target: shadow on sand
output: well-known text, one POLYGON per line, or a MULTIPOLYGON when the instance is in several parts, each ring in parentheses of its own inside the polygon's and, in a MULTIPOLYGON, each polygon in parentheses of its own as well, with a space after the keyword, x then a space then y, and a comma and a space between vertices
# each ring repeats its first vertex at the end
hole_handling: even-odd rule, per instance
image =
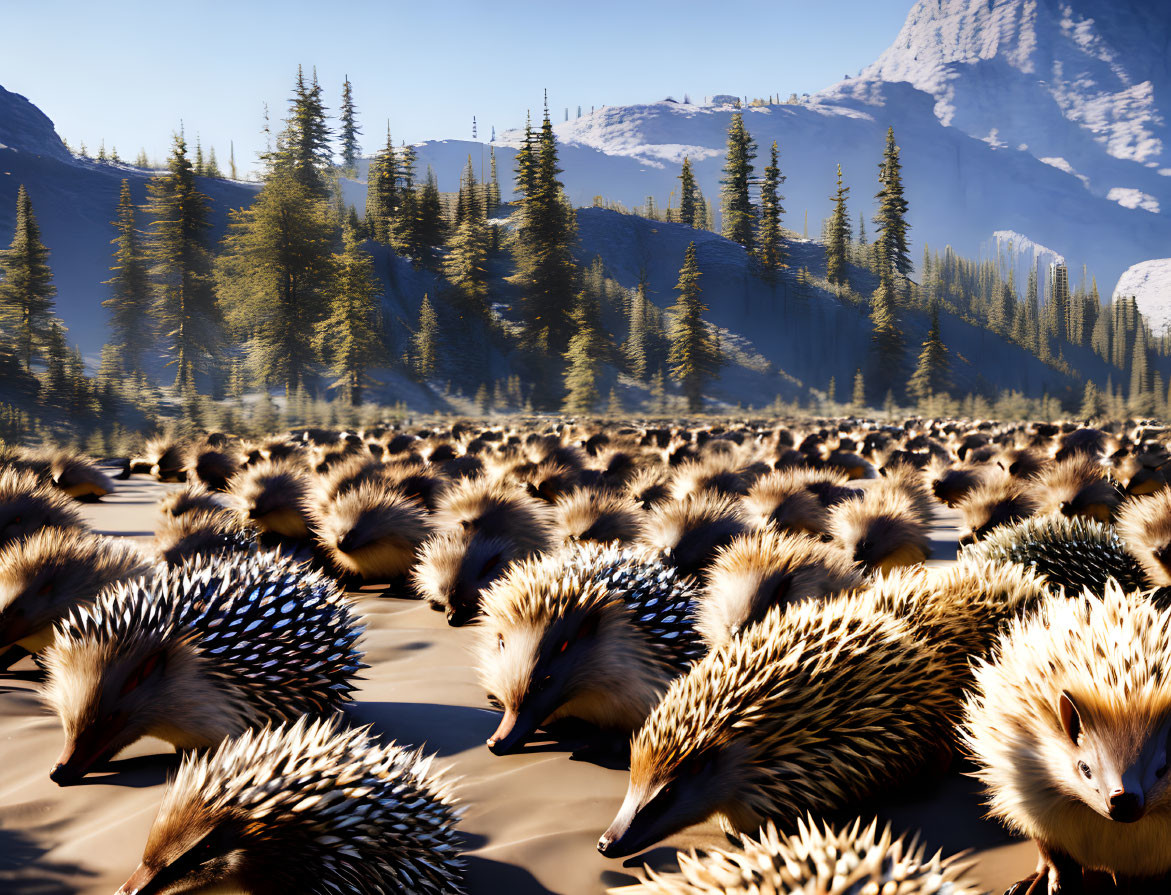
POLYGON ((8 895, 68 895, 76 890, 76 880, 93 876, 92 872, 77 865, 43 861, 45 850, 17 831, 0 828, 0 891, 8 895))

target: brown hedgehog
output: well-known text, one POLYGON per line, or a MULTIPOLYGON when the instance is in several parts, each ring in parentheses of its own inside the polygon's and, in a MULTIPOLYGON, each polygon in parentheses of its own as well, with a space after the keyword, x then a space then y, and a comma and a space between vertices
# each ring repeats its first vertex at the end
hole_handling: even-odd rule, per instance
POLYGON ((432 517, 437 531, 452 531, 483 534, 490 537, 505 537, 511 539, 520 551, 526 553, 548 550, 553 541, 550 512, 545 504, 505 484, 479 479, 464 479, 444 492, 432 517))
POLYGON ((312 517, 315 536, 334 567, 340 571, 367 580, 385 580, 405 576, 414 565, 417 553, 430 528, 425 508, 418 502, 378 482, 366 482, 314 510, 312 517))
POLYGON ((202 510, 207 511, 215 511, 225 509, 224 503, 205 488, 202 483, 195 483, 170 491, 158 501, 158 506, 161 513, 166 516, 177 517, 188 513, 202 510))
POLYGON ((112 480, 89 458, 72 451, 58 450, 49 452, 46 456, 48 463, 47 479, 59 489, 69 496, 81 501, 90 502, 96 501, 112 492, 115 487, 112 480))
POLYGON ((1037 511, 1038 505, 1028 484, 1007 475, 992 478, 971 491, 958 506, 963 520, 965 530, 959 540, 961 544, 972 544, 984 538, 999 526, 1012 524, 1034 515, 1037 511))
POLYGON ((683 501, 672 501, 652 510, 645 522, 641 542, 646 546, 662 552, 669 561, 686 574, 697 575, 713 560, 718 549, 730 543, 733 538, 746 532, 748 528, 736 499, 729 496, 706 492, 683 501))
POLYGON ((551 505, 562 496, 568 493, 580 483, 581 475, 580 468, 562 465, 553 461, 546 461, 538 464, 525 464, 515 470, 515 479, 529 495, 551 505))
POLYGON ((1144 594, 1127 595, 1109 585, 1103 598, 1053 596, 1031 618, 1014 622, 1002 635, 994 658, 976 668, 976 686, 966 705, 965 741, 978 766, 977 774, 987 789, 991 814, 1017 833, 1034 838, 1041 856, 1040 870, 1016 886, 1015 891, 1060 893, 1082 892, 1084 870, 1111 873, 1122 891, 1166 891, 1171 882, 1171 779, 1168 775, 1168 740, 1171 733, 1171 682, 1165 672, 1171 647, 1171 611, 1157 608, 1144 594))
POLYGON ((738 536, 718 552, 714 561, 707 570, 697 613, 697 628, 710 646, 718 646, 743 629, 759 621, 769 609, 808 599, 818 599, 862 584, 861 571, 838 549, 807 537, 781 534, 766 530, 738 536))
POLYGON ((308 508, 311 484, 307 473, 300 467, 291 463, 270 461, 246 468, 232 481, 230 491, 242 518, 262 531, 286 538, 299 539, 309 537, 308 508))
POLYGON ((761 621, 712 651, 672 684, 632 739, 629 787, 620 811, 597 845, 603 855, 616 858, 634 854, 683 828, 715 816, 728 832, 755 832, 767 817, 793 818, 843 809, 882 790, 910 781, 949 747, 962 677, 933 644, 904 619, 876 609, 864 596, 853 595, 772 608, 761 621))
POLYGON ((557 538, 563 543, 582 541, 632 543, 639 535, 642 523, 642 513, 630 499, 609 491, 600 491, 588 488, 578 488, 559 499, 553 507, 556 523, 557 538))
POLYGON ((1117 529, 1130 552, 1139 560, 1151 585, 1159 587, 1171 587, 1171 491, 1165 489, 1149 495, 1131 498, 1122 503, 1118 518, 1117 529))
POLYGON ((254 530, 245 525, 236 513, 222 507, 192 510, 177 516, 166 515, 157 529, 153 549, 160 560, 171 566, 181 565, 199 555, 210 555, 238 551, 247 551, 253 547, 254 530))
POLYGON ((504 707, 504 717, 488 743, 494 754, 509 754, 544 723, 569 716, 627 735, 638 727, 674 677, 704 651, 692 625, 695 586, 647 553, 589 544, 549 557, 527 560, 516 565, 484 595, 478 670, 489 694, 504 707))
POLYGON ((1034 476, 1044 468, 1045 462, 1044 457, 1035 449, 1026 447, 1007 450, 1000 455, 997 460, 997 465, 1013 478, 1025 480, 1034 476))
POLYGON ((834 542, 846 555, 868 572, 891 569, 924 562, 930 554, 928 525, 914 499, 900 489, 871 488, 861 498, 840 502, 830 513, 828 528, 834 542))
POLYGON ((1082 456, 1075 456, 1051 465, 1030 480, 1030 490, 1041 514, 1058 512, 1066 516, 1082 516, 1102 522, 1110 522, 1121 502, 1121 495, 1107 476, 1104 468, 1095 460, 1082 456))
POLYGON ((754 482, 742 500, 742 511, 748 524, 757 529, 772 528, 776 530, 821 535, 825 533, 829 514, 829 507, 851 496, 859 496, 860 492, 846 485, 847 477, 835 470, 817 470, 799 467, 770 472, 754 482))
POLYGON ((419 463, 392 462, 385 465, 381 472, 380 480, 385 486, 419 502, 429 510, 433 511, 437 508, 440 498, 448 483, 445 479, 432 473, 419 463))
POLYGON ((411 573, 412 585, 421 598, 427 600, 434 610, 444 612, 450 626, 461 626, 469 623, 479 615, 482 594, 507 571, 512 563, 526 556, 511 538, 453 531, 431 536, 421 545, 418 560, 411 573))
POLYGON ((641 469, 626 483, 624 491, 639 506, 645 511, 670 501, 669 476, 663 467, 656 465, 651 465, 641 469))
POLYGON ((319 504, 328 503, 364 483, 380 480, 385 470, 385 464, 370 457, 355 455, 348 457, 317 476, 314 486, 314 499, 319 504))
POLYGON ((103 588, 113 583, 146 574, 151 565, 139 548, 127 540, 102 537, 77 529, 44 528, 15 543, 9 544, 0 554, 0 653, 15 644, 30 652, 37 652, 52 642, 54 625, 75 607, 92 602, 103 588))
POLYGON ((675 469, 670 486, 670 495, 673 500, 680 501, 709 492, 726 495, 744 495, 749 488, 745 476, 735 469, 730 467, 731 458, 724 458, 717 454, 701 460, 681 463, 675 469))
POLYGON ((46 527, 83 529, 87 527, 68 496, 50 485, 41 482, 34 473, 15 469, 0 470, 0 548, 46 527))
POLYGON ((986 480, 994 469, 999 473, 999 467, 990 467, 986 465, 952 464, 942 458, 936 457, 931 462, 926 471, 926 479, 933 496, 949 507, 957 507, 963 499, 986 480))
POLYGON ((1098 461, 1114 451, 1117 444, 1113 438, 1103 431, 1089 427, 1077 429, 1062 436, 1054 456, 1055 460, 1059 462, 1076 458, 1098 461))
POLYGON ((979 890, 963 878, 970 866, 959 856, 943 859, 939 852, 929 856, 917 839, 895 838, 889 826, 880 830, 875 820, 865 827, 859 820, 837 832, 827 824, 820 829, 811 818, 798 821, 795 834, 783 837, 770 820, 755 838, 744 836, 736 848, 714 849, 703 855, 678 852, 679 874, 660 875, 647 868, 639 884, 609 890, 612 895, 743 895, 766 892, 781 895, 980 895, 979 890))
POLYGON ((228 490, 230 480, 240 471, 242 464, 235 452, 219 444, 213 445, 205 442, 191 447, 185 468, 187 480, 195 480, 201 483, 210 491, 221 492, 228 490))
POLYGON ((186 480, 186 456, 189 445, 183 440, 161 435, 148 440, 141 457, 130 460, 132 472, 144 471, 164 482, 180 482, 186 480))

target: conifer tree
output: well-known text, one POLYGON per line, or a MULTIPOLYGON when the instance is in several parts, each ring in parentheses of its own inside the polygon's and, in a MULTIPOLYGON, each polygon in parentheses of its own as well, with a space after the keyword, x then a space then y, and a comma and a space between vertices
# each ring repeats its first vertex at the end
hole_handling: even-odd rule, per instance
POLYGON ((878 207, 874 220, 878 230, 876 240, 879 275, 887 277, 893 289, 895 276, 906 277, 912 269, 907 238, 909 226, 906 220, 908 205, 904 197, 901 173, 900 150, 895 141, 892 126, 888 131, 883 159, 880 165, 880 188, 876 196, 878 207))
POLYGON ((779 194, 779 186, 786 180, 779 170, 777 142, 773 141, 770 151, 770 162, 764 172, 764 179, 761 188, 760 228, 757 241, 759 261, 767 276, 771 276, 779 269, 786 266, 787 254, 781 232, 781 215, 785 212, 780 203, 784 197, 779 194))
POLYGON ((222 173, 218 165, 215 148, 211 147, 209 151, 209 155, 205 169, 205 176, 214 179, 222 179, 222 173))
POLYGON ((1087 422, 1087 423, 1100 417, 1104 410, 1104 403, 1099 388, 1092 380, 1087 380, 1084 391, 1082 403, 1079 412, 1079 417, 1087 422))
POLYGON ((33 359, 42 353, 55 322, 53 308, 56 291, 48 261, 49 252, 42 240, 29 195, 22 183, 17 192, 15 229, 9 248, 0 252, 0 337, 7 333, 11 344, 2 347, 5 352, 14 354, 26 371, 30 369, 33 359))
POLYGON ((755 145, 744 126, 742 114, 737 112, 732 117, 728 134, 727 149, 722 185, 722 235, 727 238, 744 246, 750 255, 755 253, 756 214, 750 198, 749 191, 753 170, 751 162, 755 157, 755 145))
POLYGON ((327 312, 329 283, 334 272, 332 253, 333 240, 332 217, 328 202, 305 185, 291 170, 277 170, 271 173, 259 195, 249 207, 231 212, 231 221, 216 271, 219 299, 231 329, 244 340, 250 367, 259 381, 267 386, 282 385, 290 396, 297 387, 307 385, 318 355, 313 336, 327 312))
POLYGON ((490 232, 479 203, 480 192, 476 183, 474 170, 470 156, 463 175, 457 202, 456 225, 448 242, 443 268, 444 275, 458 291, 469 308, 478 314, 485 314, 488 309, 489 279, 487 265, 490 243, 490 232))
POLYGON ((342 169, 348 174, 352 174, 356 169, 356 165, 359 155, 358 136, 362 131, 357 123, 351 83, 346 74, 343 85, 341 108, 341 127, 340 132, 342 169))
POLYGON ((141 169, 149 169, 151 164, 144 147, 139 152, 135 159, 134 166, 141 169))
POLYGON ((521 204, 533 193, 535 187, 536 151, 536 136, 531 125, 531 117, 527 112, 523 139, 515 157, 515 191, 521 204))
POLYGON ((298 66, 298 72, 285 129, 278 138, 276 150, 268 160, 271 168, 288 170, 300 184, 321 198, 328 194, 328 181, 326 174, 333 160, 329 146, 330 133, 326 120, 322 92, 315 71, 311 82, 306 81, 302 68, 298 66))
POLYGON ((152 345, 151 312, 152 298, 146 261, 136 219, 137 211, 132 199, 128 180, 123 179, 114 225, 118 234, 113 241, 115 248, 111 279, 106 282, 112 295, 102 305, 110 310, 113 339, 110 347, 119 354, 121 372, 136 374, 143 370, 143 356, 152 345))
POLYGON ((846 265, 848 244, 850 240, 850 222, 846 205, 849 187, 844 186, 840 162, 837 167, 837 186, 833 197, 834 207, 828 226, 826 240, 826 258, 827 280, 836 285, 848 285, 847 269, 846 265))
POLYGON ((949 366, 948 351, 941 338, 937 308, 933 307, 931 314, 931 323, 928 334, 922 345, 917 365, 907 385, 907 390, 911 397, 922 404, 932 397, 946 393, 949 387, 948 370, 949 366))
POLYGON ((685 157, 683 161, 679 179, 681 183, 680 192, 680 201, 678 213, 678 222, 694 228, 703 222, 697 216, 698 209, 697 204, 698 189, 689 157, 685 157))
POLYGON ((420 307, 418 325, 412 340, 412 361, 415 374, 421 380, 426 381, 434 376, 438 365, 439 331, 438 318, 428 297, 425 293, 420 307))
POLYGON ((498 177, 497 164, 494 147, 490 147, 490 172, 489 181, 486 187, 485 216, 494 216, 501 205, 501 195, 498 177))
POLYGON ((861 368, 857 368, 853 381, 852 398, 852 406, 855 412, 859 412, 865 408, 866 404, 866 390, 864 377, 861 368))
POLYGON ((417 236, 418 241, 417 258, 422 265, 430 269, 435 267, 438 256, 437 251, 445 242, 447 226, 443 216, 441 200, 436 177, 432 169, 428 167, 427 178, 421 192, 417 208, 418 221, 417 236))
POLYGON ((720 351, 716 339, 701 316, 707 309, 700 300, 699 271, 694 241, 687 248, 676 289, 680 293, 670 312, 668 363, 672 379, 681 384, 690 412, 702 410, 703 389, 708 380, 715 376, 721 363, 720 351))
POLYGON ((581 414, 593 412, 599 399, 598 379, 606 350, 605 337, 602 330, 600 303, 594 289, 587 286, 578 293, 571 316, 573 331, 565 356, 567 364, 564 380, 566 393, 562 406, 564 412, 581 414))
POLYGON ((398 199, 398 172, 395 151, 388 125, 386 145, 370 162, 367 178, 366 211, 367 224, 372 238, 384 244, 391 244, 398 199))
POLYGON ((874 368, 871 381, 880 390, 891 390, 895 383, 902 384, 904 360, 904 338, 897 321, 894 302, 894 289, 887 279, 883 278, 873 293, 871 302, 872 342, 874 354, 874 368))
MULTIPOLYGON (((205 176, 206 172, 204 157, 199 136, 197 133, 197 138, 193 168, 195 176, 205 176)), ((104 152, 104 143, 103 145, 103 154, 104 152)))
POLYGON ((333 387, 339 388, 343 401, 353 405, 360 404, 368 370, 377 363, 383 352, 380 336, 381 328, 378 300, 380 285, 375 275, 373 259, 362 247, 357 233, 348 227, 344 230, 342 251, 333 257, 333 267, 336 273, 330 285, 328 314, 314 336, 319 354, 335 378, 333 387))
POLYGON ((46 367, 44 380, 46 402, 53 406, 63 407, 68 399, 68 377, 67 373, 68 351, 64 336, 64 330, 55 318, 50 323, 47 330, 44 352, 46 367))
POLYGON ((207 243, 210 227, 208 198, 197 189, 182 132, 175 135, 166 173, 149 180, 147 211, 152 220, 146 250, 154 294, 154 313, 157 329, 164 338, 168 364, 175 367, 176 386, 192 379, 194 372, 207 366, 207 361, 214 356, 219 336, 219 317, 212 286, 211 256, 207 243))

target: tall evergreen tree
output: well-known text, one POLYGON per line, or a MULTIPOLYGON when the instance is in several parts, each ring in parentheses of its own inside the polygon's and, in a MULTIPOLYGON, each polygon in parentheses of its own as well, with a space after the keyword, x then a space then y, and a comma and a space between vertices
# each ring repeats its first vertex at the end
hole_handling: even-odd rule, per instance
POLYGON ((1087 380, 1084 391, 1082 404, 1079 411, 1079 417, 1088 423, 1101 416, 1105 408, 1100 390, 1092 380, 1087 380))
POLYGON ((298 72, 285 129, 278 138, 276 150, 268 160, 272 168, 290 171, 299 183, 318 196, 326 196, 329 191, 329 182, 326 174, 332 163, 332 155, 329 144, 330 137, 320 85, 315 71, 311 82, 306 81, 302 68, 298 66, 298 72))
POLYGON ((332 265, 336 273, 330 285, 328 314, 315 333, 317 351, 335 378, 334 387, 340 389, 343 400, 352 404, 360 404, 368 370, 377 363, 384 352, 380 337, 381 327, 378 300, 380 285, 374 271, 373 258, 362 247, 357 233, 349 227, 344 230, 342 251, 334 256, 332 265))
POLYGON ((744 246, 751 256, 755 251, 756 213, 749 194, 753 171, 751 162, 755 157, 755 145, 744 126, 742 114, 737 111, 732 117, 728 135, 726 159, 721 182, 722 190, 722 235, 744 246))
POLYGON ((537 137, 532 128, 530 115, 526 112, 526 121, 523 138, 515 158, 515 190, 519 201, 522 205, 535 189, 536 166, 537 162, 537 137))
POLYGON ((911 397, 921 403, 932 397, 946 393, 950 385, 948 376, 949 362, 947 349, 942 340, 939 324, 938 309, 933 306, 931 314, 931 325, 926 339, 922 344, 917 366, 908 383, 907 390, 911 397))
POLYGON ((908 204, 904 196, 901 174, 900 150, 895 141, 892 126, 888 131, 883 159, 880 165, 880 188, 876 196, 878 207, 874 221, 877 226, 876 248, 880 276, 886 276, 893 286, 895 276, 908 276, 912 269, 907 236, 909 225, 906 220, 908 204))
POLYGON ((461 181, 457 203, 456 224, 447 245, 447 253, 443 263, 443 274, 457 290, 470 309, 479 314, 486 314, 488 307, 489 281, 487 266, 490 243, 490 232, 479 203, 479 192, 470 156, 461 181))
POLYGON ((498 177, 497 163, 494 148, 490 146, 490 171, 489 180, 486 186, 486 193, 485 212, 486 216, 494 216, 501 205, 501 194, 498 177))
POLYGON ((182 132, 175 134, 166 172, 148 182, 147 212, 151 219, 151 230, 145 246, 154 295, 154 316, 158 330, 165 340, 164 350, 170 365, 175 367, 176 385, 194 381, 194 371, 208 367, 219 340, 219 316, 213 291, 211 257, 207 242, 210 229, 209 199, 197 189, 182 132))
POLYGON ((681 184, 678 217, 678 222, 694 228, 703 222, 697 218, 698 209, 697 205, 698 189, 689 157, 684 157, 679 178, 681 184))
POLYGON ((578 293, 571 315, 573 330, 565 356, 567 364, 564 380, 566 392, 562 407, 564 412, 581 414, 593 412, 598 404, 599 394, 598 381, 606 349, 605 336, 602 328, 600 302, 593 288, 587 286, 578 293))
POLYGON ((350 173, 355 171, 359 154, 358 135, 362 132, 356 120, 356 112, 353 99, 351 82, 346 74, 343 85, 341 108, 341 126, 340 133, 342 166, 345 172, 350 173))
POLYGON ((694 241, 687 248, 676 289, 680 293, 670 311, 668 363, 671 377, 681 384, 691 412, 701 411, 704 385, 717 374, 721 362, 720 350, 716 339, 701 316, 707 309, 700 300, 699 271, 694 241))
POLYGON ((438 256, 438 250, 443 244, 446 237, 447 225, 443 216, 442 205, 436 177, 432 169, 428 167, 427 178, 421 191, 416 210, 418 221, 417 233, 418 245, 417 259, 424 266, 430 269, 435 269, 438 256))
POLYGON ((111 297, 102 303, 111 312, 112 346, 118 353, 122 372, 136 374, 143 370, 143 356, 152 346, 151 312, 152 298, 146 260, 136 219, 136 207, 133 202, 128 180, 123 179, 114 225, 118 234, 113 241, 115 248, 111 279, 104 284, 110 286, 111 297))
POLYGON ((427 380, 433 377, 438 366, 439 334, 439 325, 437 316, 428 297, 425 293, 420 307, 418 325, 412 340, 412 361, 415 374, 421 380, 427 380))
POLYGON ((384 244, 391 244, 393 228, 398 202, 398 169, 395 151, 388 125, 386 145, 370 162, 367 177, 366 212, 367 224, 372 238, 384 244))
POLYGON ((785 210, 780 204, 783 197, 779 192, 779 186, 786 180, 779 170, 777 141, 773 141, 770 151, 770 163, 765 169, 761 192, 760 225, 757 242, 759 261, 766 274, 771 276, 779 269, 785 266, 787 255, 781 232, 781 216, 785 210))
POLYGON ((847 250, 851 235, 849 218, 846 205, 849 187, 844 185, 840 162, 837 167, 837 186, 832 200, 834 205, 827 231, 826 246, 826 257, 827 281, 837 285, 848 285, 847 265, 847 250))
POLYGON ((283 385, 290 396, 299 387, 308 386, 318 354, 314 344, 314 336, 327 312, 329 283, 334 272, 332 261, 333 229, 329 203, 300 181, 292 171, 278 170, 272 173, 251 206, 232 212, 230 226, 217 267, 218 294, 229 326, 245 341, 249 364, 258 381, 266 386, 283 385))
POLYGON ((46 347, 51 328, 55 323, 53 309, 56 291, 48 261, 49 252, 42 240, 29 195, 22 183, 17 192, 15 230, 9 248, 0 252, 0 329, 9 342, 3 349, 15 355, 26 370, 30 369, 33 360, 46 347))
POLYGON ((882 278, 871 299, 872 342, 874 359, 873 371, 870 379, 872 386, 877 388, 876 394, 881 394, 902 385, 905 342, 895 313, 894 290, 888 278, 882 278))

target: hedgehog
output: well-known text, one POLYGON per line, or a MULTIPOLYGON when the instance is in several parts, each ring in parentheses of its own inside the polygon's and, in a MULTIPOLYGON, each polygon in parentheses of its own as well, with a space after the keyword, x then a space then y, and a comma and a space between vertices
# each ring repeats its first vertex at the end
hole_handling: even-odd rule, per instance
POLYGON ((0 548, 46 527, 81 529, 87 528, 71 499, 67 495, 50 485, 41 482, 34 473, 17 469, 0 470, 0 548))
POLYGON ((735 537, 746 532, 748 528, 735 498, 710 492, 704 492, 682 501, 671 501, 652 510, 644 524, 641 543, 660 552, 684 573, 696 575, 711 562, 719 548, 727 545, 735 537))
POLYGON ((701 460, 682 463, 677 466, 670 485, 670 495, 673 500, 679 501, 707 492, 729 495, 744 495, 748 489, 748 483, 742 474, 728 466, 729 460, 716 455, 701 460))
POLYGON ((861 895, 865 893, 899 895, 982 895, 964 876, 971 867, 959 855, 944 859, 939 851, 929 856, 917 838, 894 837, 889 825, 880 829, 875 820, 864 826, 860 820, 837 831, 828 824, 818 827, 812 818, 798 820, 795 833, 784 837, 770 820, 756 838, 744 836, 736 848, 713 849, 701 856, 694 851, 678 853, 679 873, 660 875, 646 867, 638 884, 609 890, 612 895, 741 895, 745 893, 800 893, 804 895, 861 895))
POLYGON ((444 612, 450 626, 464 626, 479 616, 482 594, 507 571, 511 564, 527 555, 510 538, 457 531, 450 531, 431 536, 421 545, 417 562, 411 572, 411 583, 417 594, 429 603, 432 609, 444 612))
POLYGON ((548 550, 552 543, 551 515, 545 504, 505 484, 478 479, 465 479, 444 492, 433 515, 436 530, 483 534, 492 537, 506 537, 512 540, 522 553, 528 553, 548 550))
POLYGON ((646 511, 670 500, 670 492, 667 474, 663 468, 656 465, 641 468, 626 484, 624 488, 625 493, 639 506, 646 511))
POLYGON ((936 498, 949 507, 954 508, 970 493, 984 481, 989 474, 989 467, 977 465, 959 464, 949 464, 946 460, 937 457, 932 460, 927 469, 926 477, 932 493, 936 498))
POLYGON ((1101 598, 1088 593, 1073 599, 1058 595, 1046 600, 1032 617, 1015 621, 1003 632, 992 659, 977 664, 975 686, 965 705, 963 735, 986 790, 990 812, 1012 831, 1033 838, 1042 857, 1038 872, 1017 886, 1030 892, 1081 892, 1083 871, 1103 871, 1113 875, 1123 891, 1139 881, 1164 892, 1171 878, 1171 780, 1168 776, 1168 736, 1171 731, 1171 685, 1165 672, 1171 645, 1171 610, 1159 608, 1142 593, 1126 594, 1112 583, 1101 598))
POLYGON ((997 459, 997 465, 1011 476, 1018 479, 1029 479, 1041 471, 1045 464, 1044 458, 1035 450, 1027 447, 1007 450, 997 459))
POLYGON ((310 483, 306 473, 291 463, 270 461, 246 468, 232 480, 230 490, 242 517, 263 531, 281 537, 295 539, 305 538, 309 535, 307 509, 310 487, 310 483))
POLYGON ((527 494, 548 504, 552 504, 562 496, 574 489, 580 482, 580 469, 550 460, 535 464, 525 464, 514 470, 513 476, 527 494))
POLYGON ((195 483, 170 491, 157 502, 160 512, 167 516, 176 517, 195 511, 203 510, 212 511, 224 509, 224 504, 200 483, 195 483))
POLYGON ((72 451, 58 450, 48 453, 48 479, 55 486, 69 496, 82 502, 94 502, 112 492, 115 488, 112 480, 89 458, 72 451))
POLYGON ((1109 454, 1117 444, 1107 433, 1097 429, 1085 427, 1073 430, 1062 436, 1054 456, 1055 461, 1062 462, 1069 459, 1080 458, 1095 461, 1109 454))
POLYGON ((931 765, 949 747, 963 674, 904 618, 874 608, 864 595, 853 594, 770 609, 761 620, 709 653, 673 682, 632 739, 629 786, 617 816, 597 844, 605 857, 629 856, 686 827, 715 816, 728 833, 755 832, 766 818, 829 813, 906 782, 931 765))
POLYGON ((166 792, 146 842, 141 863, 119 891, 120 895, 202 891, 243 891, 263 895, 292 892, 441 895, 462 892, 463 866, 457 823, 461 811, 443 774, 432 770, 434 757, 393 745, 380 745, 366 728, 346 728, 333 721, 299 719, 295 724, 247 732, 224 742, 208 755, 186 757, 166 792))
POLYGON ((116 582, 146 574, 151 566, 140 549, 129 541, 98 536, 79 529, 44 528, 0 551, 0 652, 16 644, 29 652, 38 652, 52 642, 54 625, 74 607, 92 602, 103 588, 116 582))
POLYGON ((1106 475, 1103 467, 1095 460, 1082 456, 1075 456, 1048 466, 1030 481, 1030 489, 1041 514, 1057 512, 1067 516, 1082 516, 1104 522, 1111 521, 1121 501, 1121 495, 1106 475))
POLYGON ((487 744, 496 755, 512 753, 539 727, 559 718, 574 717, 607 731, 628 735, 640 725, 672 679, 706 650, 692 624, 697 587, 648 552, 585 543, 556 556, 530 559, 517 564, 484 594, 481 634, 478 641, 478 672, 491 698, 503 706, 504 716, 487 744))
POLYGON ((847 478, 837 470, 817 470, 804 468, 771 471, 754 482, 742 500, 742 511, 749 524, 758 529, 769 527, 781 531, 821 535, 825 532, 828 519, 828 508, 851 496, 858 496, 860 492, 846 485, 847 478))
POLYGON ((1069 595, 1080 594, 1084 589, 1101 596, 1108 580, 1114 579, 1129 592, 1147 586, 1143 569, 1112 527, 1090 519, 1051 515, 1034 517, 998 529, 978 544, 963 547, 963 557, 1015 563, 1032 568, 1045 577, 1051 585, 1063 588, 1069 595))
POLYGON ((154 549, 158 559, 170 566, 180 565, 197 555, 209 555, 230 552, 248 552, 254 547, 254 531, 242 523, 237 514, 221 507, 211 509, 197 509, 178 516, 165 515, 155 535, 154 549))
POLYGON ((62 785, 80 780, 92 767, 143 737, 154 735, 181 750, 211 746, 252 726, 295 719, 302 714, 329 714, 349 698, 362 655, 354 645, 363 630, 347 601, 325 577, 273 554, 236 554, 197 558, 181 569, 160 568, 153 577, 135 579, 106 589, 91 606, 76 608, 58 627, 55 641, 44 653, 48 676, 42 694, 61 719, 67 741, 50 778, 62 785))
POLYGON ((587 488, 578 488, 560 498, 554 505, 557 535, 562 542, 584 541, 632 543, 639 535, 642 523, 642 514, 632 500, 615 493, 587 488))
POLYGON ((697 628, 710 646, 720 645, 744 628, 756 622, 774 605, 784 605, 812 598, 816 599, 858 586, 863 582, 860 570, 839 550, 810 538, 765 530, 738 536, 718 552, 714 561, 707 570, 697 613, 697 628))
POLYGON ((185 469, 187 481, 194 479, 203 484, 209 491, 222 492, 228 490, 230 480, 240 471, 242 465, 236 453, 218 445, 212 445, 205 442, 192 448, 189 454, 185 469))
POLYGON ((1122 505, 1118 517, 1118 530, 1127 547, 1140 562, 1150 584, 1159 587, 1171 586, 1171 491, 1165 489, 1149 495, 1129 498, 1122 505))
POLYGON ((148 441, 141 457, 131 460, 131 471, 144 471, 164 482, 181 482, 186 480, 186 455, 188 447, 186 442, 165 436, 157 436, 148 441))
POLYGON ((378 482, 369 481, 361 484, 313 511, 312 520, 316 538, 334 567, 342 572, 368 580, 392 579, 406 575, 414 565, 418 549, 431 528, 425 508, 418 502, 378 482))
POLYGON ((928 527, 914 500, 902 490, 872 488, 860 498, 841 502, 829 513, 828 530, 836 544, 855 562, 868 572, 916 564, 925 561, 930 554, 928 527))
POLYGON ((958 506, 965 528, 959 539, 960 544, 972 544, 987 536, 999 526, 1012 524, 1033 515, 1037 512, 1038 505, 1027 484, 1007 475, 992 478, 968 493, 958 506))

